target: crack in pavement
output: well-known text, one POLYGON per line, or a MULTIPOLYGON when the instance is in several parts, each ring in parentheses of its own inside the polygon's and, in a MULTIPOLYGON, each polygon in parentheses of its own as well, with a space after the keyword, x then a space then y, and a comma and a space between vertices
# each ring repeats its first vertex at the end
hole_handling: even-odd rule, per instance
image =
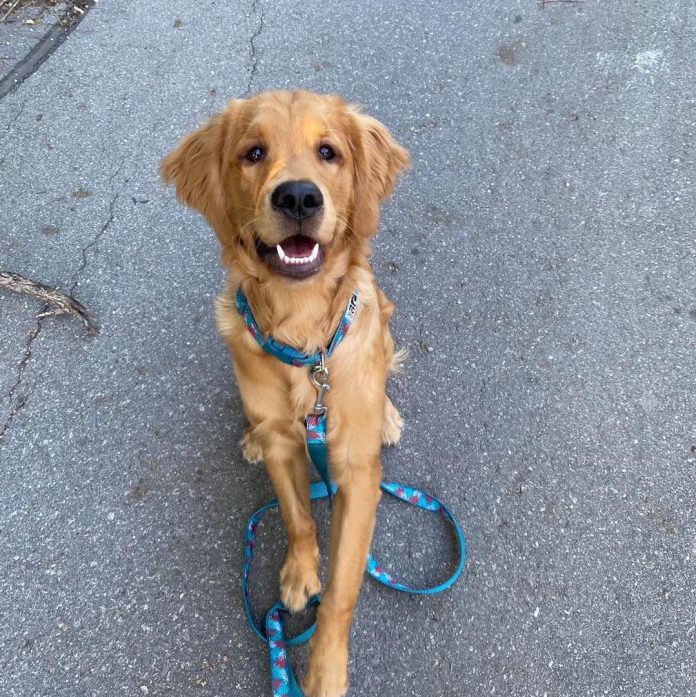
MULTIPOLYGON (((11 407, 8 415, 0 428, 0 444, 17 415, 26 404, 28 399, 19 395, 12 406, 12 400, 22 384, 24 375, 33 353, 33 345, 41 332, 45 317, 38 316, 35 328, 29 333, 22 358, 18 366, 16 379, 9 391, 2 398, 2 402, 9 400, 11 407)), ((109 213, 108 218, 91 241, 82 248, 82 260, 77 270, 72 274, 69 295, 73 294, 79 282, 79 277, 88 265, 88 252, 96 245, 112 224, 115 216, 115 207, 120 195, 119 193, 113 195, 109 205, 109 213)), ((123 165, 123 162, 113 176, 114 178, 123 165)))
MULTIPOLYGON (((7 393, 3 398, 3 401, 9 400, 11 404, 16 391, 20 388, 23 376, 32 354, 32 347, 34 342, 40 334, 43 324, 44 318, 39 317, 35 328, 29 333, 25 347, 24 353, 17 370, 17 374, 15 382, 7 393)), ((26 399, 19 395, 13 407, 12 405, 9 413, 0 429, 0 444, 6 433, 17 414, 26 405, 26 399)))
MULTIPOLYGON (((108 178, 109 183, 113 184, 114 179, 120 174, 129 156, 129 152, 123 156, 120 163, 116 169, 108 178)), ((136 155, 139 151, 140 147, 142 143, 142 135, 136 149, 136 155)))
POLYGON ((250 14, 254 14, 259 10, 259 20, 256 28, 249 41, 250 51, 250 68, 249 77, 246 90, 244 96, 247 97, 251 95, 253 83, 257 73, 258 63, 258 57, 256 45, 256 41, 264 30, 265 26, 265 17, 260 0, 253 0, 250 14))
POLYGON ((86 246, 82 248, 82 260, 79 267, 73 274, 71 278, 72 283, 69 292, 72 296, 79 282, 79 277, 86 267, 88 263, 87 252, 97 244, 103 235, 109 228, 113 222, 115 214, 115 206, 119 198, 120 194, 114 194, 109 205, 109 214, 108 218, 94 237, 86 246))

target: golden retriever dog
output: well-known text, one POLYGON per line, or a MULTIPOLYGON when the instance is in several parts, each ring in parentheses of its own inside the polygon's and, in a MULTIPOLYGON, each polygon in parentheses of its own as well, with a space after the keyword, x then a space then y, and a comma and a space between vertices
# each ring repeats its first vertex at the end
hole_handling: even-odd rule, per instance
POLYGON ((380 204, 392 191, 398 174, 409 165, 409 155, 381 123, 335 96, 323 96, 304 91, 279 91, 231 101, 223 111, 186 137, 161 163, 163 181, 174 185, 179 200, 203 214, 222 244, 221 258, 228 271, 227 287, 216 303, 216 325, 229 348, 248 426, 240 445, 247 460, 264 462, 280 503, 280 513, 287 532, 287 551, 280 575, 280 597, 290 611, 302 610, 310 596, 320 591, 316 530, 310 508, 308 459, 303 418, 311 412, 316 394, 305 369, 287 365, 260 349, 235 307, 235 295, 240 285, 261 331, 305 353, 326 348, 355 289, 359 292, 358 309, 349 333, 328 360, 331 387, 326 397, 328 447, 331 479, 338 485, 332 512, 327 585, 319 608, 304 687, 307 697, 336 697, 346 694, 349 632, 373 532, 381 476, 380 445, 398 442, 403 421, 384 390, 388 374, 398 362, 389 328, 393 305, 377 286, 368 261, 370 239, 377 230, 380 204))

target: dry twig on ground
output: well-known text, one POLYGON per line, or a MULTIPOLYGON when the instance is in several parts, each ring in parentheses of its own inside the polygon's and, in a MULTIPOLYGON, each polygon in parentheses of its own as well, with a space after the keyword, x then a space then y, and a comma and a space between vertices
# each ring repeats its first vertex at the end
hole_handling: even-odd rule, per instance
POLYGON ((89 334, 94 335, 98 333, 98 327, 95 321, 83 305, 72 297, 54 288, 27 278, 17 273, 0 271, 0 288, 6 288, 16 293, 27 295, 51 307, 37 316, 41 317, 54 316, 65 314, 76 316, 82 320, 86 327, 89 334))

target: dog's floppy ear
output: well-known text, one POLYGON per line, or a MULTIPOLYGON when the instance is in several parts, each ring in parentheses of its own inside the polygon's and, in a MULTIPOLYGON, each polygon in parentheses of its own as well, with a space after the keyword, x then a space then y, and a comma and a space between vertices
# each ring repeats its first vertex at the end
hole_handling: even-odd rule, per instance
POLYGON ((181 202, 203 214, 219 235, 225 224, 225 195, 222 174, 226 143, 243 100, 234 100, 222 112, 213 117, 205 124, 183 138, 176 148, 164 158, 160 166, 160 172, 164 182, 175 186, 177 197, 181 202))
POLYGON ((399 174, 410 165, 410 158, 406 149, 399 144, 385 126, 373 117, 359 112, 356 107, 350 109, 354 124, 353 137, 353 152, 355 163, 355 184, 352 229, 360 239, 366 239, 376 232, 379 220, 379 204, 391 194, 399 174))

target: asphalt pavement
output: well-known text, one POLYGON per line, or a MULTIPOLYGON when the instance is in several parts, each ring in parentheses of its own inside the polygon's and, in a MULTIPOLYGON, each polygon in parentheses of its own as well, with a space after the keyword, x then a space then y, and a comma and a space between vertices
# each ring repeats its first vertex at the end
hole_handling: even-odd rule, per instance
MULTIPOLYGON (((0 695, 11 697, 268 695, 266 655, 245 625, 239 592, 244 521, 272 492, 263 470, 244 463, 237 445, 244 424, 227 354, 212 324, 212 303, 224 280, 214 236, 198 216, 182 208, 160 184, 157 163, 179 138, 232 98, 268 88, 301 87, 342 94, 385 122, 412 154, 413 166, 386 207, 372 260, 379 282, 396 304, 394 338, 410 351, 405 373, 389 389, 407 422, 401 445, 384 453, 385 475, 426 489, 444 500, 462 522, 470 554, 461 583, 441 597, 420 599, 398 595, 366 580, 352 632, 351 696, 685 697, 696 694, 696 243, 694 234, 696 10, 690 0, 609 3, 514 0, 236 2, 114 1, 99 2, 40 68, 0 102, 0 267, 70 291, 99 319, 101 334, 90 338, 74 318, 37 318, 36 302, 0 292, 0 611, 0 695)), ((428 517, 384 503, 373 552, 402 575, 423 583, 447 571, 447 533, 428 517)), ((254 588, 259 609, 273 599, 284 541, 277 519, 262 530, 254 588)), ((301 674, 307 651, 292 653, 301 674)))

